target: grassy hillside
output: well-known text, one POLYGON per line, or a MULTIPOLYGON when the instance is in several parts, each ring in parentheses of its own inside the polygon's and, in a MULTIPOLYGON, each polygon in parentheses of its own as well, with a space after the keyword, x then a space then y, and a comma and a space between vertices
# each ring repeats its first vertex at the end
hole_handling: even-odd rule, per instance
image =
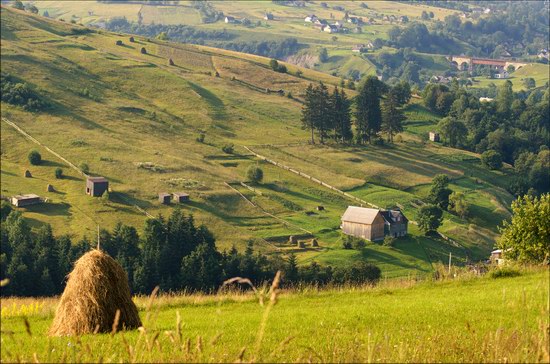
POLYGON ((160 204, 157 198, 159 192, 187 191, 191 196, 191 202, 181 207, 213 231, 222 250, 254 240, 257 250, 280 254, 295 252, 301 262, 315 261, 334 264, 348 264, 351 260, 362 259, 378 264, 386 277, 431 273, 434 263, 446 259, 451 251, 457 264, 484 259, 493 246, 500 220, 509 216, 508 207, 512 197, 502 188, 508 183, 508 169, 497 172, 481 169, 478 155, 424 142, 425 133, 435 123, 434 116, 414 101, 407 109, 408 120, 402 142, 389 146, 343 147, 336 145, 308 145, 308 132, 301 129, 299 100, 308 83, 322 80, 332 86, 340 80, 326 74, 289 65, 289 75, 269 70, 268 59, 209 47, 152 41, 138 37, 132 44, 127 36, 89 30, 85 28, 2 8, 2 69, 24 80, 53 105, 49 111, 33 114, 3 103, 1 128, 2 154, 2 195, 36 193, 48 199, 46 204, 22 209, 35 228, 44 223, 51 223, 56 234, 70 233, 76 239, 94 234, 98 227, 111 228, 119 221, 142 228, 147 215, 168 215, 174 207, 160 204), (245 147, 381 207, 401 206, 409 219, 414 220, 432 178, 441 172, 452 177, 452 188, 466 192, 474 213, 467 221, 445 213, 442 231, 451 241, 424 237, 412 223, 409 237, 398 241, 394 248, 371 243, 363 251, 343 249, 339 230, 340 218, 347 206, 357 202, 290 171, 259 160, 245 147), (49 152, 47 146, 77 166, 86 162, 92 174, 108 177, 112 189, 109 202, 85 196, 84 177, 49 152), (250 189, 242 185, 247 167, 258 162, 264 171, 264 182, 250 189), (297 248, 286 243, 290 234, 319 239, 320 247, 297 248), (40 166, 31 166, 27 159, 28 151, 38 149, 46 161, 40 166), (38 145, 23 137, 7 121, 15 123, 43 145, 38 145), (265 89, 290 91, 295 97, 291 99, 265 89), (59 167, 64 169, 67 178, 56 179, 53 172, 59 167), (223 153, 222 146, 235 144, 234 154, 223 153), (33 178, 22 177, 26 168, 31 171, 33 178), (56 192, 46 192, 46 184, 52 184, 56 192), (195 140, 202 133, 206 135, 203 143, 195 140), (304 73, 301 77, 294 76, 299 69, 304 73), (148 54, 139 53, 143 46, 148 54), (320 204, 325 211, 316 211, 320 204), (123 46, 114 45, 120 39, 123 46))
POLYGON ((481 77, 476 78, 476 82, 473 83, 472 87, 479 88, 483 88, 487 87, 492 83, 497 87, 508 80, 512 82, 514 91, 526 90, 523 81, 526 78, 533 78, 535 81, 536 87, 542 87, 549 81, 550 75, 550 66, 548 65, 537 63, 532 64, 529 64, 511 73, 509 79, 489 79, 481 77))
POLYGON ((241 294, 162 296, 149 303, 146 297, 135 298, 145 329, 116 334, 87 335, 77 338, 48 338, 46 334, 52 320, 57 298, 43 299, 2 299, 2 361, 79 362, 233 362, 237 361, 278 362, 513 362, 545 362, 549 361, 548 344, 548 270, 543 270, 512 278, 473 278, 454 281, 416 283, 409 281, 381 283, 377 288, 345 288, 322 291, 282 292, 274 306, 260 306, 257 298, 249 294, 241 294))

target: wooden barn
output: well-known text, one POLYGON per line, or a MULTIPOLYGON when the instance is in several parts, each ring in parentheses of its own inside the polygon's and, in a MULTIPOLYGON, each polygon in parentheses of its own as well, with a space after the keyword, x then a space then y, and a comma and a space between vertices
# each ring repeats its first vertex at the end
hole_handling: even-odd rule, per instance
POLYGON ((10 200, 11 204, 17 207, 23 207, 36 204, 42 203, 42 201, 38 195, 34 194, 26 194, 22 195, 16 195, 11 197, 10 200))
POLYGON ((170 204, 171 198, 171 194, 167 193, 159 193, 158 195, 159 201, 160 203, 165 204, 170 204))
POLYGON ((105 191, 108 191, 109 185, 109 183, 107 179, 103 177, 87 177, 86 184, 86 194, 87 194, 93 197, 101 197, 105 191))
POLYGON ((430 131, 429 134, 429 140, 433 142, 440 142, 440 134, 436 132, 430 131))
POLYGON ((340 220, 342 221, 341 228, 345 234, 365 239, 372 241, 384 239, 385 233, 385 227, 386 221, 381 213, 378 209, 358 207, 356 206, 349 206, 340 220))
POLYGON ((190 198, 189 194, 182 192, 175 192, 177 193, 173 193, 174 201, 180 203, 188 202, 190 199, 190 198))

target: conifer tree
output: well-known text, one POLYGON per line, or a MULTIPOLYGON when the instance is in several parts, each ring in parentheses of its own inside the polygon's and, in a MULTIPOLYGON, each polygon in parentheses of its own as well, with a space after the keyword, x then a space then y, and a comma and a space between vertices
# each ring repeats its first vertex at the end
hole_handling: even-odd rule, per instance
POLYGON ((356 104, 357 108, 356 115, 356 127, 358 139, 361 143, 370 142, 377 136, 381 129, 382 118, 380 104, 380 99, 386 90, 387 86, 375 76, 368 76, 363 83, 356 98, 356 104))
POLYGON ((387 134, 389 142, 393 143, 393 139, 394 135, 398 133, 403 131, 402 123, 406 118, 400 106, 399 93, 394 90, 391 90, 382 104, 382 124, 381 128, 383 132, 387 134))

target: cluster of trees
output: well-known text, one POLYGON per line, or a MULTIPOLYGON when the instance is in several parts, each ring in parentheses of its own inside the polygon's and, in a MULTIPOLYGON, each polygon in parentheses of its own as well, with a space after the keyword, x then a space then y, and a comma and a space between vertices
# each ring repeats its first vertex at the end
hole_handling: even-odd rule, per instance
POLYGON ((464 194, 460 192, 453 192, 449 187, 449 177, 443 173, 434 177, 429 193, 426 199, 427 204, 423 205, 419 210, 417 218, 419 228, 423 231, 428 232, 437 230, 441 224, 444 210, 453 213, 463 219, 469 216, 470 207, 464 194))
POLYGON ((535 197, 527 195, 519 198, 512 203, 512 207, 513 215, 511 221, 505 221, 501 231, 501 236, 497 243, 498 247, 504 251, 505 257, 523 262, 550 264, 550 221, 548 217, 550 213, 550 194, 544 194, 539 197, 535 197))
POLYGON ((170 40, 184 43, 203 44, 207 44, 216 47, 273 58, 281 59, 298 52, 303 46, 294 38, 287 38, 282 40, 262 41, 236 42, 230 42, 238 35, 224 30, 202 30, 192 26, 182 25, 145 24, 130 22, 124 17, 116 17, 108 20, 105 26, 107 30, 115 32, 120 32, 140 35, 153 38, 160 35, 165 40, 170 40))
POLYGON ((256 41, 238 42, 216 43, 215 46, 240 52, 254 54, 270 58, 276 58, 281 59, 296 53, 304 46, 294 38, 287 38, 281 41, 276 40, 268 41, 256 41))
MULTIPOLYGON (((355 99, 356 109, 354 122, 355 126, 355 142, 361 144, 366 143, 381 142, 380 133, 386 134, 388 142, 393 142, 393 136, 403 130, 402 123, 405 119, 402 106, 408 102, 411 96, 410 85, 406 82, 401 82, 391 88, 374 76, 368 76, 359 89, 359 93, 355 99)), ((302 119, 303 127, 311 131, 311 142, 315 144, 315 131, 318 135, 321 143, 330 138, 337 142, 346 143, 353 141, 351 102, 347 97, 344 90, 336 87, 331 94, 325 84, 321 83, 315 87, 311 84, 307 87, 302 113, 302 119)))
POLYGON ((549 147, 550 131, 549 90, 535 89, 527 92, 515 93, 512 89, 512 83, 508 80, 499 87, 495 100, 481 103, 478 98, 459 86, 455 79, 449 87, 439 84, 428 84, 423 92, 424 104, 433 111, 443 116, 438 125, 444 141, 451 146, 482 153, 482 163, 492 169, 498 169, 504 162, 513 164, 518 176, 509 188, 510 192, 519 195, 529 192, 539 194, 549 191, 549 147))
MULTIPOLYGON (((307 266, 298 267, 296 257, 292 255, 286 260, 280 256, 270 257, 255 252, 251 241, 243 254, 233 247, 230 251, 219 252, 216 247, 214 236, 205 226, 196 226, 193 218, 176 209, 168 219, 161 217, 148 220, 141 238, 135 227, 119 224, 112 231, 102 230, 99 237, 101 249, 116 259, 127 272, 132 292, 149 294, 156 285, 166 291, 188 290, 210 292, 218 288, 226 279, 238 276, 250 278, 256 285, 271 279, 279 269, 284 273, 284 284, 289 285, 300 283, 316 284, 375 283, 380 277, 380 270, 371 264, 359 263, 348 267, 336 268, 321 266, 314 262, 307 266)), ((37 296, 59 294, 63 291, 65 278, 72 268, 73 262, 97 244, 84 238, 74 245, 68 236, 54 237, 50 225, 42 227, 37 234, 31 234, 31 229, 20 212, 12 210, 10 205, 4 201, 1 206, 2 224, 0 228, 1 247, 0 256, 0 278, 10 278, 10 284, 2 289, 2 295, 37 296)))
POLYGON ((481 2, 478 4, 484 8, 490 5, 491 13, 487 16, 480 17, 476 20, 470 19, 462 20, 458 15, 448 15, 443 22, 438 21, 435 26, 435 31, 447 36, 456 38, 473 46, 468 55, 498 58, 502 57, 502 53, 505 49, 503 44, 515 55, 527 57, 531 54, 535 54, 542 48, 547 48, 549 40, 548 30, 549 24, 547 3, 541 2, 504 2, 500 3, 494 2, 490 4, 481 2))
POLYGON ((162 33, 166 34, 166 39, 170 39, 179 42, 186 43, 203 44, 207 41, 228 41, 236 37, 225 30, 210 30, 208 31, 185 25, 142 24, 128 21, 125 17, 115 17, 106 22, 105 27, 108 31, 127 33, 140 35, 153 38, 162 33))
POLYGON ((384 43, 395 48, 401 48, 410 47, 421 52, 447 54, 452 53, 456 53, 461 50, 461 46, 453 39, 455 38, 440 31, 430 32, 424 23, 412 22, 403 27, 395 26, 390 29, 388 33, 389 40, 384 43))
POLYGON ((19 106, 28 111, 40 111, 46 109, 50 106, 47 101, 29 86, 29 84, 9 74, 10 73, 0 72, 0 78, 1 100, 9 104, 19 106))

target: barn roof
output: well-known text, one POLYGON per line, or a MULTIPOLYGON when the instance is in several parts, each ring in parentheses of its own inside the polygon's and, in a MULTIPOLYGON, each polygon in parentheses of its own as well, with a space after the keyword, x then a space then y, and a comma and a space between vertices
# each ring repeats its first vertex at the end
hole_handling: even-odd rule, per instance
POLYGON ((366 208, 354 206, 349 206, 342 217, 342 221, 344 221, 365 224, 372 224, 376 217, 379 213, 379 209, 370 208, 366 208))
POLYGON ((95 183, 96 182, 108 182, 106 178, 102 177, 98 177, 100 176, 96 177, 87 177, 87 180, 95 183))
POLYGON ((41 197, 35 194, 24 194, 22 195, 15 195, 11 197, 15 199, 18 200, 33 199, 41 197))

